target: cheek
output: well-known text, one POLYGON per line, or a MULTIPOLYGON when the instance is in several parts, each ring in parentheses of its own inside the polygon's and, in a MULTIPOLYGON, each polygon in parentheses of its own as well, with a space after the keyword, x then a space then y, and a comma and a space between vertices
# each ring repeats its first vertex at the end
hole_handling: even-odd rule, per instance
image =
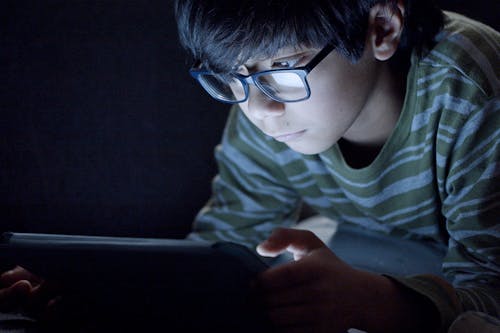
POLYGON ((238 105, 241 110, 247 118, 251 120, 253 122, 252 118, 249 116, 248 107, 248 102, 243 102, 245 103, 239 103, 238 105))
POLYGON ((245 103, 239 103, 238 105, 241 110, 245 116, 253 125, 262 130, 262 121, 261 121, 256 118, 252 116, 251 112, 249 112, 248 102, 243 102, 245 103))
POLYGON ((338 77, 335 73, 324 71, 310 77, 309 83, 311 90, 311 96, 308 102, 322 108, 326 107, 333 108, 331 107, 338 108, 339 103, 343 103, 343 100, 346 94, 346 89, 345 85, 339 82, 338 77))
POLYGON ((335 66, 331 66, 326 70, 316 73, 316 75, 311 77, 310 83, 311 91, 311 101, 323 109, 328 108, 333 112, 340 116, 345 116, 346 114, 357 113, 363 106, 370 91, 371 79, 369 69, 362 66, 357 66, 345 61, 335 66))
POLYGON ((239 103, 238 105, 242 111, 246 114, 248 113, 248 102, 242 102, 244 103, 239 103))
POLYGON ((370 69, 365 63, 364 58, 355 64, 353 64, 339 54, 332 52, 324 61, 324 63, 319 65, 318 71, 309 73, 310 79, 311 92, 318 91, 318 94, 325 96, 331 96, 330 99, 335 99, 342 100, 348 97, 356 96, 368 84, 367 79, 369 75, 370 69))
POLYGON ((345 90, 343 90, 338 85, 336 81, 329 78, 319 78, 310 84, 311 90, 311 98, 306 102, 308 107, 308 112, 313 113, 322 118, 325 117, 331 117, 333 113, 337 113, 344 109, 345 109, 345 90))

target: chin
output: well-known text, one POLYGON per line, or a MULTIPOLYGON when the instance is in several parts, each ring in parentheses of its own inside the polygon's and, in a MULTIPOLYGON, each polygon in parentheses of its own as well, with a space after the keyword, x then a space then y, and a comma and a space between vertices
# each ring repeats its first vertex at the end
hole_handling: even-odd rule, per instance
POLYGON ((332 145, 308 145, 292 144, 288 144, 289 148, 299 153, 306 155, 314 155, 319 154, 329 149, 332 145))

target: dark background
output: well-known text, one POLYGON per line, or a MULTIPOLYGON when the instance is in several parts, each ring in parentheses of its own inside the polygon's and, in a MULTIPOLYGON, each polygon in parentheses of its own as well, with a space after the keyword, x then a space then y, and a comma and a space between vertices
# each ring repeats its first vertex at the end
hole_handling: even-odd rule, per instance
MULTIPOLYGON (((0 230, 39 232, 128 236, 183 237, 189 230, 195 214, 208 198, 211 180, 216 171, 212 157, 213 149, 219 139, 228 107, 211 100, 188 75, 189 64, 177 40, 171 0, 153 1, 104 0, 100 1, 0 1, 0 230)), ((443 7, 466 13, 498 27, 499 2, 494 0, 462 1, 441 1, 443 7)))

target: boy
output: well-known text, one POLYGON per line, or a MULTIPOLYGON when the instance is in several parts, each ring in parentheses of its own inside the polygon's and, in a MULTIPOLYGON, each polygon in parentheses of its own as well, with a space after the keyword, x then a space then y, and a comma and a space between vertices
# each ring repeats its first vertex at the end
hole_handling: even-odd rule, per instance
POLYGON ((191 73, 211 96, 223 102, 236 104, 231 110, 221 145, 215 150, 220 172, 214 180, 212 198, 197 217, 190 239, 223 239, 257 247, 259 253, 273 257, 285 251, 293 252, 296 261, 271 268, 259 277, 257 287, 270 319, 280 332, 345 332, 352 327, 371 332, 445 332, 459 315, 467 311, 483 312, 497 318, 500 313, 500 144, 500 119, 498 70, 499 34, 491 28, 453 13, 443 13, 429 0, 354 0, 271 1, 176 0, 176 11, 180 40, 196 61, 191 73), (284 228, 296 222, 302 202, 320 214, 346 224, 354 224, 392 236, 448 246, 442 267, 445 279, 431 274, 408 276, 381 275, 353 268, 341 260, 310 232, 284 228))
MULTIPOLYGON (((222 144, 217 151, 220 173, 214 182, 214 197, 199 215, 191 239, 213 238, 240 242, 252 246, 267 238, 257 249, 262 254, 275 255, 287 249, 298 261, 272 268, 261 275, 257 287, 278 331, 293 332, 345 332, 350 326, 372 332, 445 331, 460 313, 471 310, 499 316, 499 236, 498 217, 499 181, 498 33, 487 27, 450 13, 443 14, 428 1, 356 1, 313 0, 309 2, 285 1, 177 0, 176 7, 181 40, 198 62, 192 73, 213 96, 220 100, 237 104, 231 112, 222 144), (447 280, 429 274, 410 277, 380 275, 356 269, 343 262, 311 233, 289 229, 273 229, 295 223, 302 201, 319 213, 345 224, 355 224, 393 236, 449 246, 443 267, 447 280)), ((31 307, 44 307, 49 300, 40 281, 24 270, 17 268, 1 275, 0 311, 10 311, 26 298, 31 307)))

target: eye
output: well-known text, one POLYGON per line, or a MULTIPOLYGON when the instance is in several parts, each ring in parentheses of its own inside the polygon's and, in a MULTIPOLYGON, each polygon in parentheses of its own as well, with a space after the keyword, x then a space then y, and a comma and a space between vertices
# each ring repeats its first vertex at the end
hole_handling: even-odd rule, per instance
POLYGON ((232 72, 235 73, 243 75, 248 75, 249 73, 249 72, 248 68, 244 65, 234 66, 232 72))
POLYGON ((296 67, 300 64, 303 59, 303 57, 302 56, 298 56, 296 57, 284 59, 280 59, 273 62, 271 66, 274 69, 287 69, 296 67))

